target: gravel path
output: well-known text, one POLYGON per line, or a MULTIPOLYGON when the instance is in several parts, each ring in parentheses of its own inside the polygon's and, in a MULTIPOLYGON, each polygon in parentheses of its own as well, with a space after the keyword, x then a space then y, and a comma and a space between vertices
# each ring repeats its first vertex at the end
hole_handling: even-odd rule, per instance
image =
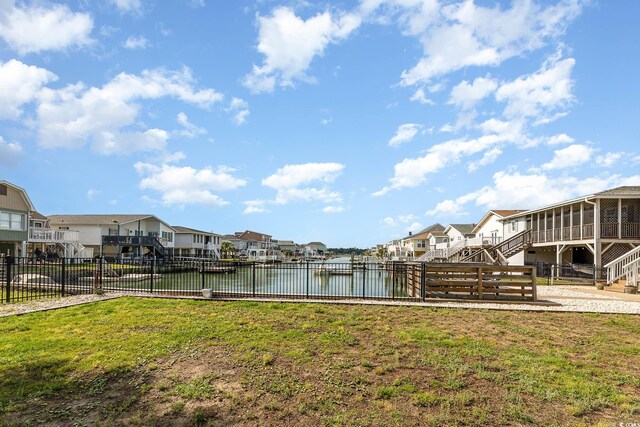
MULTIPOLYGON (((452 302, 437 301, 417 302, 365 300, 343 300, 339 301, 313 300, 293 300, 281 299, 276 301, 289 302, 316 302, 338 304, 355 304, 401 306, 418 306, 452 308, 537 311, 574 312, 640 314, 640 295, 630 295, 604 291, 596 291, 593 286, 539 286, 538 291, 539 303, 452 302)), ((13 304, 0 304, 0 317, 24 314, 31 312, 51 310, 126 296, 173 298, 165 296, 151 295, 143 293, 135 294, 110 293, 103 295, 83 295, 13 304)), ((272 299, 248 299, 258 301, 275 301, 272 299)))

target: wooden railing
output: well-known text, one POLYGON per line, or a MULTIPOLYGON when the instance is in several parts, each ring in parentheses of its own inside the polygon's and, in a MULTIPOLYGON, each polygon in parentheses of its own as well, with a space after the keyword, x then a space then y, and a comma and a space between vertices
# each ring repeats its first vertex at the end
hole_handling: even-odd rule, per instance
POLYGON ((494 300, 509 301, 537 301, 536 278, 536 267, 524 266, 502 266, 446 264, 425 264, 415 263, 407 265, 407 293, 414 297, 448 299, 494 300))
POLYGON ((604 238, 616 238, 619 236, 619 232, 618 223, 602 223, 601 225, 600 236, 604 238))

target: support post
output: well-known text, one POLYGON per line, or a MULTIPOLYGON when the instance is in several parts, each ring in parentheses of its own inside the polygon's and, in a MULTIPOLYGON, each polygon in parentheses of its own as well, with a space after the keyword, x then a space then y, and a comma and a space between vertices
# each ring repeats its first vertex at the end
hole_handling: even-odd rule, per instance
POLYGON ((366 297, 366 265, 367 264, 363 263, 363 267, 362 271, 363 273, 362 286, 362 298, 365 299, 366 297))
POLYGON ((309 261, 306 261, 306 298, 309 299, 310 291, 310 278, 309 261))
POLYGON ((6 302, 9 303, 11 302, 11 282, 12 274, 11 272, 13 256, 8 255, 4 257, 5 265, 6 293, 5 291, 6 297, 6 302))
POLYGON ((256 295, 256 263, 254 260, 252 263, 252 296, 255 297, 256 295))
POLYGON ((155 267, 155 255, 154 255, 151 260, 151 269, 150 288, 150 293, 153 293, 154 289, 154 285, 155 267))
POLYGON ((483 269, 482 267, 478 267, 477 280, 478 293, 478 297, 481 301, 483 298, 483 269))
POLYGON ((532 267, 531 275, 533 294, 533 301, 537 301, 537 271, 536 267, 532 267))
POLYGON ((61 271, 61 296, 63 297, 65 296, 66 276, 66 258, 62 258, 61 271))
POLYGON ((201 289, 204 289, 205 287, 205 261, 206 260, 202 259, 201 264, 201 289))
POLYGON ((426 263, 422 263, 421 266, 421 277, 420 284, 421 288, 420 293, 422 301, 425 301, 426 297, 426 289, 425 285, 426 281, 426 263))

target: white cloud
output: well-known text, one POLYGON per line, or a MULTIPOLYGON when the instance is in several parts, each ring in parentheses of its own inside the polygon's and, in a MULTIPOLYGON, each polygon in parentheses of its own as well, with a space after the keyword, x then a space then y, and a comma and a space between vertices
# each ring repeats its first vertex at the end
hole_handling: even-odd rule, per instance
POLYGON ((499 171, 493 175, 493 184, 482 188, 478 190, 460 197, 453 202, 458 205, 458 209, 462 211, 462 205, 472 202, 487 209, 529 209, 552 204, 560 201, 591 194, 610 188, 622 185, 640 185, 640 175, 625 177, 618 175, 593 176, 588 178, 580 178, 573 176, 550 176, 543 173, 522 174, 518 172, 499 171))
POLYGON ((132 150, 153 150, 163 148, 168 136, 165 131, 158 129, 149 129, 145 131, 125 130, 121 129, 135 124, 141 107, 138 101, 166 97, 173 97, 206 109, 224 97, 213 89, 194 89, 195 81, 186 67, 180 71, 169 71, 162 69, 145 70, 139 75, 122 73, 100 88, 93 87, 87 88, 81 83, 54 90, 45 88, 41 90, 37 111, 39 122, 39 143, 46 148, 61 147, 79 147, 89 142, 97 149, 106 154, 128 153, 132 150), (127 144, 127 138, 132 138, 132 144, 127 144))
POLYGON ((502 150, 496 147, 489 150, 484 153, 482 158, 476 161, 470 162, 468 166, 468 172, 473 172, 484 166, 494 163, 497 158, 502 154, 502 150))
POLYGON ((141 12, 142 8, 141 0, 109 0, 113 5, 117 7, 118 10, 124 13, 128 13, 137 14, 141 12))
POLYGON ((229 105, 225 110, 233 115, 232 121, 237 125, 241 125, 245 123, 250 113, 249 107, 247 102, 241 98, 233 97, 229 105))
POLYGON ((346 209, 342 206, 336 206, 330 205, 325 207, 321 210, 325 213, 339 213, 344 211, 346 209))
POLYGON ((597 165, 602 167, 609 168, 611 167, 619 160, 625 155, 621 152, 609 152, 602 155, 596 156, 596 161, 597 165))
POLYGON ((405 215, 399 215, 395 218, 390 216, 386 217, 382 220, 380 222, 390 227, 396 227, 400 225, 405 224, 416 223, 418 218, 416 215, 410 214, 405 215))
POLYGON ((181 131, 179 131, 179 134, 185 137, 190 138, 194 138, 198 136, 207 134, 207 130, 203 128, 197 126, 189 122, 188 116, 184 112, 180 112, 177 116, 177 120, 179 124, 180 124, 185 128, 181 131))
POLYGON ((549 145, 557 145, 571 143, 575 141, 575 139, 568 135, 564 133, 556 135, 547 138, 546 143, 549 145))
POLYGON ((49 71, 45 69, 34 66, 27 65, 15 59, 12 59, 5 63, 0 62, 0 119, 10 119, 15 120, 19 119, 22 114, 22 106, 35 100, 43 87, 48 82, 57 80, 57 76, 49 71))
POLYGON ((566 108, 573 100, 571 75, 575 62, 573 58, 561 60, 557 54, 545 61, 540 70, 530 75, 522 76, 511 82, 502 84, 496 91, 496 100, 507 103, 503 114, 508 118, 519 117, 530 117, 551 119, 550 113, 558 109, 566 108))
POLYGON ((562 149, 560 149, 555 151, 552 160, 540 166, 544 170, 553 170, 571 168, 584 164, 590 160, 594 152, 593 148, 587 145, 579 144, 574 144, 562 149))
POLYGON ((406 142, 410 142, 418 133, 422 129, 422 125, 418 124, 411 123, 407 123, 399 126, 397 130, 395 135, 389 140, 388 145, 391 146, 397 146, 401 144, 406 142))
POLYGON ((259 32, 257 50, 266 57, 261 66, 254 65, 252 72, 246 75, 243 82, 245 86, 255 93, 273 91, 276 83, 282 86, 292 86, 295 80, 306 81, 312 80, 306 73, 314 57, 323 55, 325 48, 332 43, 337 43, 344 39, 361 24, 360 18, 353 14, 340 14, 336 16, 327 11, 316 15, 305 20, 297 16, 289 7, 277 7, 270 16, 264 16, 258 17, 259 32))
POLYGON ((507 59, 542 47, 549 41, 564 33, 567 25, 581 12, 583 2, 579 0, 565 0, 553 5, 542 6, 532 1, 514 1, 511 8, 503 10, 499 6, 491 7, 478 6, 472 1, 468 1, 439 5, 434 1, 423 2, 422 1, 385 1, 369 2, 371 10, 381 4, 395 3, 406 10, 401 14, 400 22, 405 34, 416 36, 422 41, 424 57, 411 69, 403 72, 401 83, 407 86, 430 81, 435 78, 468 66, 497 66, 507 59))
POLYGON ((413 223, 406 227, 405 230, 406 233, 412 232, 416 232, 421 230, 425 227, 419 222, 413 222, 413 223))
POLYGON ((102 193, 102 191, 93 189, 89 189, 88 191, 87 189, 86 195, 87 199, 91 200, 97 195, 101 193, 102 193))
POLYGON ((455 105, 463 109, 469 109, 474 107, 476 103, 495 91, 498 85, 494 79, 478 77, 470 84, 465 80, 457 85, 452 89, 448 103, 455 105))
POLYGON ((150 41, 143 36, 129 36, 123 44, 124 48, 132 50, 145 49, 151 46, 150 41))
POLYGON ((404 159, 394 166, 394 176, 389 180, 391 184, 372 194, 376 196, 381 196, 394 189, 419 186, 427 180, 428 176, 437 172, 450 165, 458 163, 462 158, 486 151, 507 142, 514 142, 514 135, 506 133, 499 134, 484 135, 474 139, 466 140, 461 139, 451 140, 432 146, 424 156, 404 159))
POLYGON ((277 192, 274 203, 281 204, 285 204, 294 201, 317 201, 328 204, 342 202, 342 197, 340 193, 332 191, 327 188, 327 184, 333 183, 343 170, 345 165, 334 163, 307 163, 303 164, 286 165, 276 171, 276 173, 266 178, 261 181, 262 185, 275 189, 277 192), (317 187, 318 183, 322 187, 317 187))
POLYGON ((151 190, 161 194, 162 203, 169 206, 173 205, 182 206, 192 204, 200 204, 213 207, 223 206, 229 203, 213 192, 230 191, 246 185, 246 181, 233 176, 234 169, 223 166, 214 169, 210 167, 199 169, 186 166, 182 167, 164 164, 160 165, 139 162, 134 165, 136 170, 143 178, 138 185, 141 190, 151 190))
POLYGON ((255 214, 266 213, 270 212, 265 206, 268 201, 262 200, 252 200, 243 202, 246 206, 243 212, 245 214, 255 214))
POLYGON ((425 212, 425 216, 442 217, 451 217, 460 215, 462 212, 462 206, 453 200, 445 200, 438 203, 435 208, 425 212))
POLYGON ((14 166, 18 160, 22 157, 23 153, 23 149, 20 143, 16 142, 5 142, 3 137, 0 135, 0 165, 8 167, 14 166))
POLYGON ((94 21, 89 13, 74 13, 65 5, 54 4, 49 6, 39 3, 17 6, 13 0, 3 0, 0 4, 0 36, 8 46, 22 55, 49 50, 63 50, 73 47, 81 47, 92 43, 90 36, 94 21))
POLYGON ((424 105, 434 105, 435 103, 426 96, 423 88, 418 88, 411 97, 410 100, 412 102, 417 102, 424 105))

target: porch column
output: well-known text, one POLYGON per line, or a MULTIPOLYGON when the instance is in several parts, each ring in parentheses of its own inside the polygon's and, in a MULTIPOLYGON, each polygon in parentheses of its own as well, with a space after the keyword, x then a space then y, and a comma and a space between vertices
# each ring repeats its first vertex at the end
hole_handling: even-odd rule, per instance
POLYGON ((28 242, 25 241, 21 242, 21 255, 22 257, 26 257, 27 255, 27 243, 28 242))
POLYGON ((573 220, 573 204, 571 204, 570 207, 570 219, 569 223, 570 231, 570 240, 573 240, 573 225, 574 227, 573 220))
POLYGON ((564 226, 565 228, 564 219, 564 206, 561 206, 560 209, 560 240, 563 241, 564 239, 564 226))
POLYGON ((552 211, 552 241, 555 241, 555 231, 556 227, 555 220, 555 207, 552 211))
POLYGON ((594 262, 596 267, 598 268, 602 267, 601 228, 600 219, 600 199, 598 198, 594 207, 594 252, 595 250, 594 258, 594 262))
POLYGON ((580 205, 580 238, 582 241, 583 237, 584 219, 584 202, 581 202, 580 205))
POLYGON ((622 200, 620 197, 618 200, 618 238, 621 239, 622 237, 622 210, 621 212, 622 204, 622 200))

